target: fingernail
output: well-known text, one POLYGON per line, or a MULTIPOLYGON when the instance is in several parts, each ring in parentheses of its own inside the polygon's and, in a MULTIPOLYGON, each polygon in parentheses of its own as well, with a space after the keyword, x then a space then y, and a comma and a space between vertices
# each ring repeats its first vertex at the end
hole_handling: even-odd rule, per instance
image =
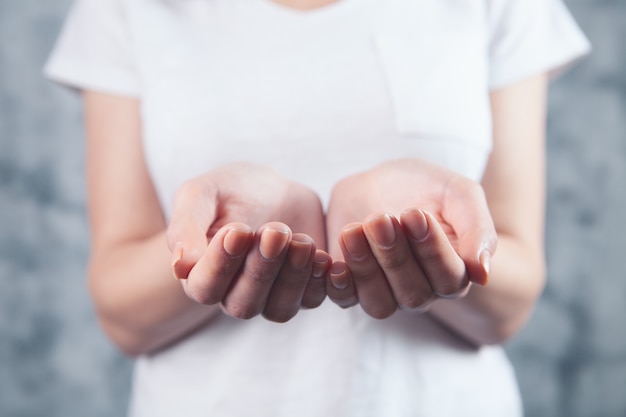
POLYGON ((267 260, 272 260, 278 257, 284 250, 290 238, 290 234, 288 230, 280 230, 269 228, 262 230, 259 246, 261 256, 267 260))
POLYGON ((328 265, 329 263, 327 259, 319 260, 315 259, 313 265, 312 274, 313 278, 319 279, 323 277, 328 269, 328 265))
POLYGON ((349 225, 343 229, 341 236, 346 249, 350 256, 355 260, 360 260, 365 258, 368 254, 370 250, 369 245, 363 232, 361 223, 357 224, 349 225))
POLYGON ((344 266, 340 264, 335 264, 331 267, 330 271, 330 280, 332 284, 336 289, 341 290, 346 289, 349 285, 349 278, 346 270, 344 266))
POLYGON ((422 210, 417 209, 413 209, 403 213, 402 219, 404 224, 406 227, 411 238, 419 242, 424 241, 428 237, 429 233, 429 228, 428 221, 426 215, 422 210))
POLYGON ((185 278, 183 278, 178 276, 176 271, 176 267, 183 257, 183 246, 182 242, 177 242, 179 243, 176 243, 172 253, 171 262, 170 264, 173 277, 177 280, 180 280, 185 278))
POLYGON ((483 285, 487 284, 490 272, 491 262, 491 253, 486 249, 480 253, 479 258, 479 262, 485 274, 485 278, 484 281, 479 283, 479 284, 483 285))
POLYGON ((312 247, 313 243, 310 241, 291 241, 288 257, 290 266, 295 269, 298 270, 304 269, 307 265, 311 257, 312 247))
POLYGON ((390 248, 394 243, 396 239, 396 233, 393 221, 390 215, 385 213, 377 216, 372 219, 367 221, 365 225, 366 228, 372 238, 377 245, 383 248, 390 248))
POLYGON ((231 229, 226 234, 224 237, 223 244, 224 250, 231 256, 240 256, 246 251, 250 244, 251 237, 253 233, 251 230, 231 229))

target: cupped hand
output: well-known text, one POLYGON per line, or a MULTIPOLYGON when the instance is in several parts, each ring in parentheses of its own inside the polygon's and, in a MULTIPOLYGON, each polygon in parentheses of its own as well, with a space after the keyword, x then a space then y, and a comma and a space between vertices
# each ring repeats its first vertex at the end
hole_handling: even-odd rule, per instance
POLYGON ((466 295, 471 282, 487 284, 490 260, 495 250, 497 237, 481 185, 452 171, 419 159, 402 159, 383 163, 369 171, 351 176, 341 181, 334 187, 327 215, 327 232, 330 254, 335 261, 328 276, 327 295, 342 308, 358 304, 370 315, 377 318, 387 318, 399 308, 414 311, 425 311, 436 298, 458 298, 466 295))
POLYGON ((239 318, 249 318, 262 314, 269 320, 283 322, 295 316, 301 307, 313 308, 321 304, 326 295, 324 277, 330 264, 330 258, 324 250, 326 241, 323 210, 316 194, 308 188, 288 180, 272 169, 247 163, 236 163, 223 166, 184 183, 177 192, 167 233, 168 244, 172 252, 173 273, 181 282, 188 296, 197 302, 211 305, 221 303, 224 313, 239 318))

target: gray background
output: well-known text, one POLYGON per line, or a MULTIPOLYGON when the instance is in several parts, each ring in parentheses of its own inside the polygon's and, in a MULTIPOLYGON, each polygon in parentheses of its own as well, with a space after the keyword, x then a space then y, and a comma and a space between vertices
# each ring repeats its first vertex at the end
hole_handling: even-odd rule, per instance
MULTIPOLYGON (((83 146, 80 106, 77 97, 43 80, 40 71, 71 0, 0 0, 0 416, 122 416, 127 403, 131 363, 119 354, 99 331, 85 287, 84 274, 88 244, 84 207, 83 146)), ((566 2, 596 47, 592 56, 554 84, 550 100, 547 247, 550 281, 529 325, 507 348, 518 372, 528 416, 609 417, 626 416, 626 253, 626 222, 624 218, 626 188, 626 0, 570 0, 566 2)))

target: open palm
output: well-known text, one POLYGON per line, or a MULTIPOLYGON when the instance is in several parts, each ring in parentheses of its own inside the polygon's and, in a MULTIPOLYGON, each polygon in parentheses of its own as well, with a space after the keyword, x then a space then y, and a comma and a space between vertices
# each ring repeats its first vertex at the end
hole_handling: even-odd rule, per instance
POLYGON ((331 197, 326 223, 330 254, 335 261, 327 290, 330 297, 341 306, 348 306, 358 303, 372 316, 382 318, 391 315, 398 307, 409 310, 425 309, 436 297, 456 297, 464 295, 470 281, 483 284, 487 281, 489 259, 495 250, 496 234, 481 186, 454 172, 419 159, 402 159, 383 163, 369 171, 348 177, 336 184, 331 197))

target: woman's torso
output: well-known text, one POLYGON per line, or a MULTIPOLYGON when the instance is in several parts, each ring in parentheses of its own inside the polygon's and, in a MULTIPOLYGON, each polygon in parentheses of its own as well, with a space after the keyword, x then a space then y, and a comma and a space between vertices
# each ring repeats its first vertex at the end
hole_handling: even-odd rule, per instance
MULTIPOLYGON (((486 67, 483 1, 431 0, 344 0, 313 12, 295 12, 263 0, 137 0, 127 2, 127 16, 142 85, 144 139, 147 161, 167 216, 176 189, 182 181, 227 162, 244 160, 274 166, 285 175, 315 188, 326 202, 332 183, 351 173, 364 170, 386 159, 411 156, 429 159, 479 180, 491 146, 486 67)), ((474 349, 427 317, 400 312, 385 321, 372 320, 357 307, 345 311, 327 302, 317 309, 302 312, 287 324, 270 323, 261 318, 241 322, 222 315, 198 333, 166 351, 138 360, 131 413, 136 417, 168 415, 266 416, 516 416, 521 408, 512 370, 499 347, 474 349)))

